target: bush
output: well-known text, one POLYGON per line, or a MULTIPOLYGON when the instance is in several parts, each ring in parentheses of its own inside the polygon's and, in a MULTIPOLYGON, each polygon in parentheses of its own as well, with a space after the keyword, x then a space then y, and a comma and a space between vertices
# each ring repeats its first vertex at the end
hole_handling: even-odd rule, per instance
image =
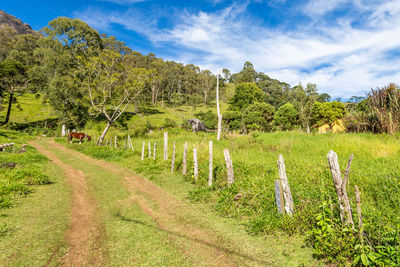
POLYGON ((246 130, 250 130, 269 131, 272 129, 271 124, 275 112, 275 108, 271 105, 266 103, 259 103, 257 102, 247 107, 243 115, 242 120, 246 130))
POLYGON ((200 112, 194 115, 198 118, 204 122, 207 129, 216 129, 217 127, 218 122, 218 118, 216 114, 209 110, 210 111, 204 112, 200 112))
POLYGON ((177 123, 174 120, 167 118, 164 121, 163 126, 162 126, 164 129, 173 128, 177 127, 177 123))

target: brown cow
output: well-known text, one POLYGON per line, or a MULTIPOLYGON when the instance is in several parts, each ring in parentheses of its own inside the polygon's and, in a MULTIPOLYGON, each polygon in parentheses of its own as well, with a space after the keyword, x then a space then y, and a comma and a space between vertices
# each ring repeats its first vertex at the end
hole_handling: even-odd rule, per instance
POLYGON ((91 137, 88 135, 84 133, 82 133, 70 132, 68 135, 68 143, 72 142, 73 137, 74 138, 79 139, 79 143, 81 144, 82 140, 85 138, 87 138, 88 141, 91 141, 91 137))

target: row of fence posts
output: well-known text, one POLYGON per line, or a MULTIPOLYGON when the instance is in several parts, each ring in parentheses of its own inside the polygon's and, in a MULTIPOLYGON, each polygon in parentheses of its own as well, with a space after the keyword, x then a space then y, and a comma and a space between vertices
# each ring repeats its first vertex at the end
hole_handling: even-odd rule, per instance
MULTIPOLYGON (((346 189, 349 179, 350 168, 353 158, 353 154, 350 156, 343 178, 340 169, 337 154, 332 150, 327 154, 329 168, 333 179, 333 183, 337 194, 341 220, 347 225, 354 225, 351 208, 346 189)), ((294 213, 294 203, 287 176, 285 162, 282 154, 279 154, 277 163, 279 178, 275 180, 275 196, 277 208, 279 213, 286 213, 290 215, 294 213)), ((228 185, 234 184, 234 170, 232 160, 229 151, 226 147, 223 151, 227 172, 227 181, 228 185)), ((212 186, 213 178, 213 141, 209 141, 209 171, 208 186, 212 186)), ((360 233, 362 230, 361 199, 359 189, 355 185, 356 203, 356 207, 359 221, 360 233)), ((198 181, 198 161, 197 148, 193 147, 193 172, 195 181, 198 181)), ((187 157, 188 143, 184 142, 183 149, 182 174, 187 175, 187 157)), ((163 160, 168 160, 168 132, 164 132, 163 160)), ((151 144, 152 143, 148 142, 148 158, 156 159, 157 142, 153 144, 153 154, 151 144)), ((171 173, 175 170, 176 147, 176 143, 174 140, 171 161, 171 173)), ((125 141, 125 147, 134 150, 132 140, 128 134, 125 141)), ((145 154, 145 142, 142 143, 141 160, 144 160, 145 154)), ((106 146, 112 146, 112 137, 106 140, 106 146)), ((117 148, 117 136, 114 136, 114 147, 117 148)), ((93 142, 97 145, 100 137, 97 139, 93 138, 93 142)))

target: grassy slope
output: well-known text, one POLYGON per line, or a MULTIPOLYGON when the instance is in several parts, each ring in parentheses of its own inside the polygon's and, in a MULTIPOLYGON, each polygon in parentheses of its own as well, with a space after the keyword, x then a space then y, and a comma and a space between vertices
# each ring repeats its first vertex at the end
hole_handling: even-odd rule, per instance
MULTIPOLYGON (((17 168, 31 168, 33 165, 50 177, 51 184, 36 186, 30 186, 29 188, 32 193, 26 196, 13 196, 12 201, 13 207, 8 209, 0 209, 0 225, 5 226, 8 230, 4 236, 0 236, 0 262, 8 266, 37 266, 44 265, 47 261, 51 266, 59 264, 58 259, 66 252, 66 244, 64 241, 64 233, 68 225, 69 219, 69 203, 70 193, 63 177, 55 166, 49 162, 44 161, 30 164, 29 161, 35 159, 38 154, 32 147, 28 146, 28 152, 21 154, 2 154, 0 162, 12 160, 17 163, 17 168)), ((0 131, 0 143, 15 141, 17 146, 27 142, 31 138, 17 133, 0 131)))
MULTIPOLYGON (((10 121, 13 122, 23 123, 35 121, 55 117, 53 109, 48 103, 43 103, 43 97, 37 99, 34 94, 25 94, 21 96, 17 96, 17 103, 13 103, 10 117, 10 121)), ((6 115, 8 103, 3 104, 3 109, 0 113, 0 120, 4 121, 6 115)))

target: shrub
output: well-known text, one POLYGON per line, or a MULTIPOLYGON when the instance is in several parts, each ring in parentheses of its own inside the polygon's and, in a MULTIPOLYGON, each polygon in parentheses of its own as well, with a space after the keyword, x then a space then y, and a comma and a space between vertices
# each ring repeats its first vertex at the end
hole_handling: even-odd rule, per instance
POLYGON ((198 118, 204 122, 207 129, 216 129, 217 127, 218 122, 218 118, 216 114, 209 110, 210 111, 204 112, 200 112, 194 115, 198 118))
POLYGON ((266 103, 259 103, 257 102, 247 107, 243 115, 242 120, 246 130, 250 130, 269 131, 272 129, 271 124, 275 112, 275 108, 271 105, 266 103))

